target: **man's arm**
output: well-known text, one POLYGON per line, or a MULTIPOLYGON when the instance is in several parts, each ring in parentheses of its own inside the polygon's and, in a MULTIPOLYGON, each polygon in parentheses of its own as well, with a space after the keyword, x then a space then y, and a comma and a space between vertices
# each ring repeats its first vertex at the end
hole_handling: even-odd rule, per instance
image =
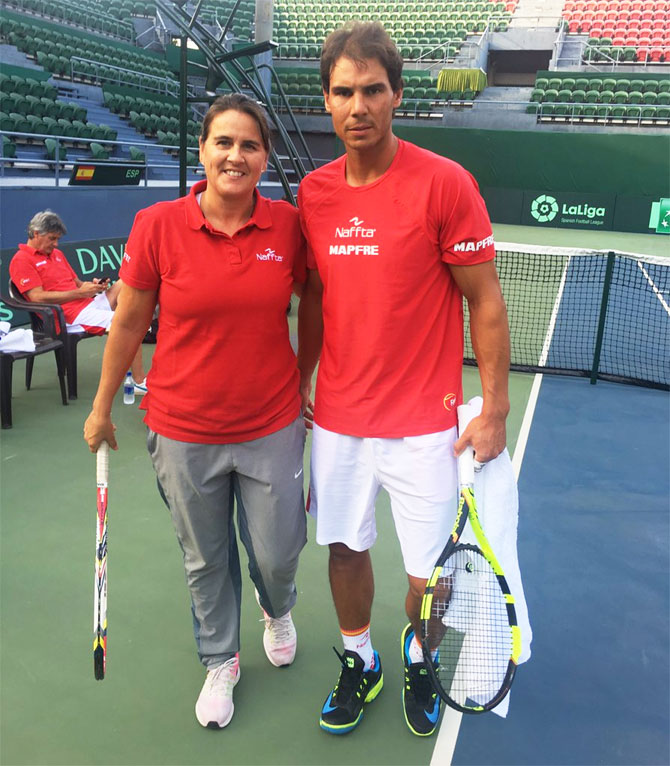
POLYGON ((106 290, 106 284, 98 282, 82 282, 79 279, 77 289, 66 291, 54 291, 46 290, 41 286, 32 288, 24 293, 25 297, 32 302, 45 303, 49 303, 61 305, 70 301, 85 298, 91 298, 106 290))
POLYGON ((150 324, 157 300, 157 292, 152 290, 140 290, 123 283, 103 357, 100 381, 91 412, 84 425, 84 438, 94 453, 102 440, 107 441, 113 449, 117 448, 111 416, 112 402, 119 387, 150 324))
POLYGON ((312 377, 320 356, 323 337, 322 299, 323 285, 317 270, 308 268, 306 281, 304 285, 298 311, 298 346, 297 363, 300 374, 300 391, 302 398, 302 408, 308 422, 313 419, 313 403, 311 399, 312 377))
POLYGON ((450 272, 468 302, 472 343, 479 369, 484 402, 481 415, 474 419, 455 444, 455 451, 458 456, 469 443, 474 447, 476 460, 487 462, 502 452, 506 444, 506 434, 505 423, 509 410, 508 382, 510 359, 510 341, 506 307, 493 260, 480 264, 465 266, 449 265, 450 272))

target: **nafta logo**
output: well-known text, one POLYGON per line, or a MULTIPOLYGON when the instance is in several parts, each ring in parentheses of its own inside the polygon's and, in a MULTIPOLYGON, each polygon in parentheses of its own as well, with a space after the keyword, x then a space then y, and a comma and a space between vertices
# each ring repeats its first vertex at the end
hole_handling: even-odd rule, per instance
POLYGON ((257 260, 262 261, 268 261, 283 262, 283 256, 278 256, 272 248, 268 247, 263 253, 257 253, 256 256, 257 260))
MULTIPOLYGON (((355 216, 347 222, 352 226, 336 227, 335 234, 335 238, 352 239, 369 239, 374 237, 377 229, 371 228, 367 228, 363 225, 364 221, 355 216)), ((329 249, 329 255, 379 255, 379 246, 376 244, 330 244, 329 249)))
POLYGON ((364 221, 355 216, 349 220, 349 223, 354 225, 347 227, 337 227, 335 235, 336 237, 345 238, 371 238, 375 236, 376 229, 365 228, 363 225, 364 221))
POLYGON ((453 393, 449 393, 444 397, 443 402, 444 406, 447 411, 451 411, 456 405, 456 395, 453 393))
POLYGON ((531 203, 531 214, 538 222, 543 223, 552 221, 556 216, 559 210, 558 202, 554 197, 547 195, 540 195, 531 203))

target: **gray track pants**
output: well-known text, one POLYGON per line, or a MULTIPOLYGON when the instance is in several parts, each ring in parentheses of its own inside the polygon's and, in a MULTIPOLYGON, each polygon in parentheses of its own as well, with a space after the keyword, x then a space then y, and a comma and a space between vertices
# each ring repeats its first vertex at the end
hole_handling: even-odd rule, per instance
POLYGON ((235 444, 196 444, 172 440, 149 431, 147 445, 157 476, 159 490, 170 511, 183 555, 187 581, 191 596, 194 630, 200 660, 206 667, 219 665, 239 651, 241 572, 233 517, 235 498, 240 539, 248 554, 250 575, 259 593, 262 605, 270 616, 281 617, 295 605, 296 597, 295 576, 299 554, 307 539, 302 475, 305 426, 301 417, 280 431, 252 441, 235 444))

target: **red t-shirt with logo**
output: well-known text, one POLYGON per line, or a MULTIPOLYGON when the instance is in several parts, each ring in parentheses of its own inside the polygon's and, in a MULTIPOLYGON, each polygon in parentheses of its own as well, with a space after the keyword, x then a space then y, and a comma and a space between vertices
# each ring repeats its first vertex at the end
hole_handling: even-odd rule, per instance
POLYGON ((298 197, 302 226, 309 242, 308 267, 317 268, 323 283, 324 337, 316 387, 315 422, 327 430, 356 436, 394 438, 442 431, 457 423, 456 407, 462 400, 463 314, 462 295, 445 264, 470 265, 495 258, 492 230, 486 209, 474 178, 457 163, 401 140, 391 166, 377 181, 361 187, 348 186, 345 179, 346 155, 309 174, 300 185, 298 197))
POLYGON ((120 275, 125 283, 140 290, 157 290, 160 309, 157 343, 148 380, 149 393, 144 397, 145 421, 153 431, 175 440, 200 443, 230 443, 252 440, 280 430, 295 419, 300 412, 299 381, 295 354, 291 346, 286 313, 294 283, 305 281, 305 246, 296 208, 285 202, 266 199, 255 192, 256 202, 251 219, 231 237, 214 229, 204 217, 195 196, 206 190, 206 181, 196 183, 186 197, 153 205, 137 214, 124 254, 120 275))
MULTIPOLYGON (((23 295, 35 287, 41 287, 46 291, 71 291, 77 289, 77 275, 67 260, 63 252, 56 248, 48 255, 26 244, 20 244, 16 253, 11 260, 9 269, 11 279, 23 295)), ((67 323, 72 323, 85 306, 92 302, 93 298, 83 298, 64 302, 62 306, 67 323)))

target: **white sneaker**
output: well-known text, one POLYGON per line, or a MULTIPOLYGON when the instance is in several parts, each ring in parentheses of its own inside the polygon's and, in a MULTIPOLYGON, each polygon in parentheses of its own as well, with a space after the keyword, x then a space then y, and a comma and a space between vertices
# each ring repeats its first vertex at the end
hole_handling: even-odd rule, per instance
POLYGON ((239 656, 237 655, 221 665, 209 670, 195 707, 196 717, 202 726, 213 729, 224 728, 230 721, 234 713, 233 696, 233 689, 239 680, 240 675, 239 664, 239 656))
MULTIPOLYGON (((265 628, 263 639, 264 650, 269 661, 276 667, 284 667, 290 665, 294 661, 297 645, 297 633, 291 617, 290 611, 285 615, 279 618, 272 618, 261 608, 264 616, 265 628)), ((259 593, 256 591, 256 599, 260 607, 259 593)))
POLYGON ((142 395, 146 394, 148 390, 147 387, 146 376, 143 381, 138 383, 139 382, 134 382, 134 390, 136 395, 142 395))

